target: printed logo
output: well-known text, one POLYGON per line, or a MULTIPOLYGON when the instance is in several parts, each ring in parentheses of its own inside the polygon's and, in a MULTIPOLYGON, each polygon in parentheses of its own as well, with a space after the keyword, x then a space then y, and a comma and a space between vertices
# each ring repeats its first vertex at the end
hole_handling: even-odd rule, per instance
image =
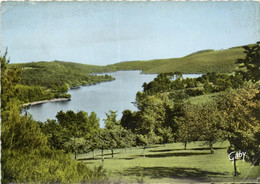
POLYGON ((241 150, 239 150, 239 152, 234 151, 230 153, 229 153, 228 157, 230 161, 231 160, 233 163, 234 161, 235 158, 237 160, 242 158, 244 162, 245 158, 246 152, 241 152, 241 150))

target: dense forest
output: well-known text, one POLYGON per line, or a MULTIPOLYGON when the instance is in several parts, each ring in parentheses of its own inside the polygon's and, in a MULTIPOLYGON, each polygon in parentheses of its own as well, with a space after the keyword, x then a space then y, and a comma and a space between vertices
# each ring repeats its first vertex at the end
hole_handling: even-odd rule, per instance
POLYGON ((24 103, 51 99, 56 98, 70 98, 70 94, 66 94, 70 88, 77 87, 83 85, 90 85, 102 82, 114 80, 114 78, 110 76, 106 75, 95 75, 90 73, 96 72, 107 71, 106 67, 98 66, 81 64, 65 62, 55 61, 53 62, 36 62, 21 64, 15 64, 8 66, 11 69, 17 69, 21 72, 20 76, 21 80, 20 84, 16 86, 16 93, 19 100, 24 103))
MULTIPOLYGON (((1 138, 2 144, 2 182, 36 182, 57 183, 108 182, 107 172, 101 168, 89 169, 85 164, 75 161, 68 156, 72 154, 76 161, 79 153, 93 152, 93 158, 95 158, 95 150, 102 150, 102 162, 106 162, 103 154, 103 150, 110 150, 113 158, 115 149, 142 146, 143 150, 153 144, 164 144, 174 142, 182 142, 185 149, 188 143, 196 141, 203 141, 210 153, 214 154, 213 144, 219 141, 227 140, 230 144, 227 151, 242 150, 247 150, 246 161, 255 165, 259 165, 260 145, 260 63, 260 43, 249 46, 244 46, 244 57, 240 57, 236 61, 238 68, 232 73, 209 72, 196 79, 184 79, 181 72, 160 73, 152 82, 143 84, 143 91, 136 94, 135 104, 139 109, 133 113, 129 110, 124 111, 121 120, 117 120, 115 111, 110 111, 104 120, 105 128, 101 129, 99 125, 99 119, 94 112, 89 113, 81 111, 77 112, 69 111, 65 112, 61 111, 57 113, 56 119, 50 119, 45 122, 36 122, 30 115, 20 115, 22 101, 16 92, 21 86, 28 85, 40 94, 38 99, 45 95, 47 89, 54 89, 52 85, 58 87, 65 86, 58 91, 66 93, 69 86, 75 85, 66 80, 56 84, 54 83, 49 86, 42 81, 35 83, 26 83, 23 75, 27 75, 37 69, 31 64, 20 66, 8 67, 8 61, 5 55, 1 57, 1 74, 2 89, 1 93, 2 103, 1 109, 2 127, 2 134, 1 138), (198 97, 203 98, 208 95, 213 95, 200 103, 193 103, 193 99, 198 97), (29 71, 29 73, 23 73, 22 70, 29 71)), ((189 55, 205 54, 213 51, 206 51, 189 55)), ((104 78, 111 80, 108 75, 104 78)), ((19 94, 26 94, 22 90, 19 94)), ((57 77, 57 81, 62 79, 57 77)))

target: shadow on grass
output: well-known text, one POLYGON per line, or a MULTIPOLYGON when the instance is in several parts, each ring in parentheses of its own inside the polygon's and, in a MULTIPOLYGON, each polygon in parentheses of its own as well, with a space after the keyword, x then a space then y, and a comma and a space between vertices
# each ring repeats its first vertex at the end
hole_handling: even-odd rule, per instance
POLYGON ((151 150, 148 152, 165 152, 174 151, 185 150, 182 148, 177 148, 175 149, 169 149, 155 150, 151 150))
MULTIPOLYGON (((81 161, 89 161, 102 160, 102 157, 99 156, 93 159, 93 157, 91 158, 79 158, 76 160, 81 161)), ((118 160, 131 160, 136 158, 137 157, 133 157, 121 158, 113 157, 115 158, 109 157, 104 157, 105 160, 111 159, 118 160)))
MULTIPOLYGON (((179 156, 189 156, 202 155, 206 155, 211 153, 209 152, 177 152, 173 153, 169 153, 155 154, 148 154, 144 156, 150 158, 162 157, 166 157, 179 156)), ((137 155, 135 156, 142 157, 143 157, 143 155, 137 155)))
POLYGON ((101 158, 97 158, 93 159, 94 158, 80 158, 76 160, 81 161, 94 160, 92 161, 97 160, 101 160, 101 158))
MULTIPOLYGON (((164 152, 175 151, 186 150, 183 148, 176 148, 174 149, 169 149, 155 150, 151 150, 148 152, 164 152)), ((208 148, 191 148, 189 149, 185 149, 188 150, 211 150, 208 148)), ((213 149, 215 150, 222 149, 227 149, 227 147, 214 147, 213 149)))
POLYGON ((117 158, 115 159, 122 160, 132 160, 136 158, 137 157, 129 157, 127 158, 117 158))
POLYGON ((192 179, 204 181, 209 180, 208 177, 213 176, 218 176, 222 175, 223 176, 229 173, 225 172, 222 172, 224 173, 218 172, 214 172, 201 170, 196 168, 192 168, 172 167, 140 167, 136 166, 138 167, 133 167, 126 169, 122 172, 118 172, 122 175, 127 176, 131 175, 140 176, 142 172, 142 176, 147 176, 151 178, 157 178, 155 179, 166 178, 174 178, 179 179, 190 178, 192 179))

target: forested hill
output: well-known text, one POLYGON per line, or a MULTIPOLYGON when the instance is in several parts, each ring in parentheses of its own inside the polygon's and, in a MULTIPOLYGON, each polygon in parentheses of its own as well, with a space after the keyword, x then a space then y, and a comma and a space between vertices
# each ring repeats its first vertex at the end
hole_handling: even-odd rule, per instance
POLYGON ((109 81, 113 79, 112 77, 106 75, 102 76, 90 75, 90 73, 97 73, 104 72, 108 71, 107 67, 101 66, 90 65, 68 62, 55 61, 51 62, 44 62, 43 61, 39 62, 26 63, 18 64, 14 64, 10 67, 17 67, 21 69, 21 84, 26 85, 32 86, 33 85, 37 86, 41 86, 49 88, 53 88, 61 86, 65 84, 69 86, 69 87, 87 84, 91 84, 105 81, 109 81))
POLYGON ((76 86, 85 85, 96 84, 96 83, 114 80, 114 78, 110 76, 106 75, 94 75, 90 73, 97 73, 104 72, 108 71, 107 67, 82 64, 67 62, 56 61, 50 62, 41 62, 37 62, 17 64, 13 64, 9 65, 10 69, 13 68, 17 68, 21 72, 20 79, 21 79, 19 83, 16 87, 16 94, 21 104, 23 104, 38 101, 48 100, 56 98, 70 98, 70 94, 67 94, 69 88, 76 86))
MULTIPOLYGON (((143 70, 143 73, 158 73, 173 72, 178 71, 184 73, 204 73, 213 72, 220 73, 233 72, 235 68, 235 63, 237 59, 245 57, 243 46, 234 47, 229 49, 223 50, 204 50, 193 53, 181 58, 159 59, 152 60, 148 61, 134 61, 122 62, 107 66, 115 70, 143 70)), ((250 45, 246 45, 251 47, 256 44, 252 44, 250 45)))

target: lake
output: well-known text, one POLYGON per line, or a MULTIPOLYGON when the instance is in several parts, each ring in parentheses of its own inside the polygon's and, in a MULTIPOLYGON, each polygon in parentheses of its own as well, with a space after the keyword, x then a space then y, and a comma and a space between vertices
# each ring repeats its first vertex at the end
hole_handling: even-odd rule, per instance
MULTIPOLYGON (((104 125, 103 119, 106 118, 105 112, 107 114, 110 110, 117 111, 118 119, 122 118, 122 112, 127 109, 134 111, 137 109, 132 102, 134 102, 137 91, 142 91, 142 86, 144 82, 149 82, 153 80, 158 74, 141 74, 141 71, 119 71, 111 73, 105 73, 114 77, 115 77, 115 80, 110 82, 105 82, 90 86, 83 86, 77 89, 72 89, 68 91, 71 95, 71 101, 53 102, 37 105, 31 106, 28 112, 32 115, 35 120, 44 122, 48 119, 55 119, 56 113, 62 110, 65 112, 72 109, 75 113, 81 110, 89 113, 94 111, 100 119, 100 125, 103 129, 104 125)), ((184 78, 189 77, 193 77, 191 78, 202 76, 199 74, 192 74, 188 75, 184 75, 184 78)))

